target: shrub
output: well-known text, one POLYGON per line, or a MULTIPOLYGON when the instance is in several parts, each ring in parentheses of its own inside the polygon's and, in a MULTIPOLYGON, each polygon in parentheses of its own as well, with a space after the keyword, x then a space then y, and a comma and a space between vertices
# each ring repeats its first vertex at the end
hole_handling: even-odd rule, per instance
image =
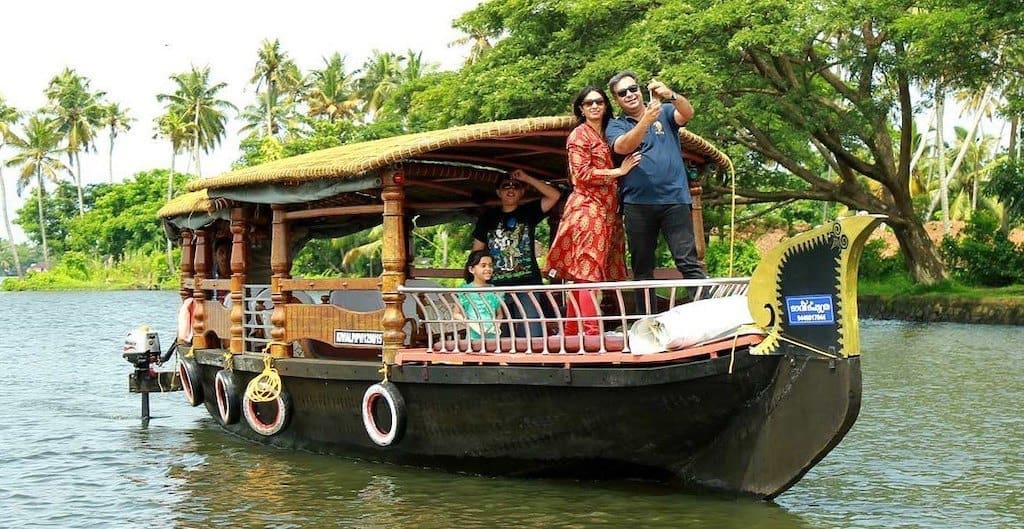
POLYGON ((1024 249, 1013 244, 999 227, 999 220, 989 211, 977 211, 969 221, 962 237, 957 240, 947 236, 941 243, 940 250, 946 265, 953 277, 967 284, 996 287, 1005 286, 1022 281, 1024 277, 1024 249))
POLYGON ((903 275, 907 270, 903 256, 899 252, 889 257, 882 255, 886 248, 886 242, 881 239, 875 239, 867 242, 861 257, 858 276, 865 279, 876 280, 887 280, 903 275))
MULTIPOLYGON (((729 261, 730 244, 728 238, 712 238, 706 247, 704 260, 707 266, 708 276, 713 277, 726 277, 730 276, 729 261)), ((753 242, 746 240, 736 240, 733 253, 733 265, 732 276, 749 276, 760 261, 760 255, 753 242)))

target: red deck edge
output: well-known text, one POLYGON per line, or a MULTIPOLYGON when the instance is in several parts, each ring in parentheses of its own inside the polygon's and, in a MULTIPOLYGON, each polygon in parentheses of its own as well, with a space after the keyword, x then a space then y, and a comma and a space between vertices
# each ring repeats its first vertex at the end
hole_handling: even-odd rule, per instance
POLYGON ((704 356, 712 358, 718 357, 720 353, 729 353, 734 348, 744 347, 760 343, 764 337, 759 334, 746 334, 737 338, 731 337, 697 346, 671 351, 649 354, 637 354, 618 352, 592 353, 534 353, 432 352, 422 348, 399 349, 395 358, 395 365, 419 363, 438 364, 456 364, 503 365, 526 364, 532 365, 543 364, 567 365, 582 364, 635 364, 660 363, 691 359, 704 356))

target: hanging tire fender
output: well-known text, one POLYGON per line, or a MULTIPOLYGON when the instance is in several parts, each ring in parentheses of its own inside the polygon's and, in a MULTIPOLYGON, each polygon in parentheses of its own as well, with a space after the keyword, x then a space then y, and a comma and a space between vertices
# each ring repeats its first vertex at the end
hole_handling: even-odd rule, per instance
POLYGON ((193 407, 197 406, 203 402, 203 391, 201 373, 199 366, 194 357, 182 356, 178 368, 182 386, 186 400, 193 407))
POLYGON ((226 425, 237 423, 240 417, 241 411, 242 389, 244 387, 239 381, 237 376, 233 371, 227 370, 221 370, 216 373, 214 387, 218 412, 218 417, 221 423, 226 425))
POLYGON ((369 437, 378 446, 385 447, 399 442, 403 438, 406 422, 406 406, 403 398, 397 387, 393 383, 385 381, 371 385, 366 391, 363 396, 361 409, 364 426, 369 437), (385 431, 378 427, 374 412, 378 400, 383 400, 391 420, 391 427, 385 431))
POLYGON ((267 402, 258 402, 252 401, 246 391, 241 401, 241 406, 243 414, 249 427, 258 434, 265 436, 272 436, 282 431, 288 426, 291 416, 291 399, 286 390, 282 387, 278 396, 274 400, 267 402))

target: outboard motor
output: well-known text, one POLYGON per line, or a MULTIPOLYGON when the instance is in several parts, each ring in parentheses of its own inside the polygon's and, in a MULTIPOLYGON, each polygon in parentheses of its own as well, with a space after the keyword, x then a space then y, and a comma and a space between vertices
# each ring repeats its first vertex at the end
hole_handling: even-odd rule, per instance
POLYGON ((149 405, 149 392, 165 392, 182 390, 178 371, 156 371, 155 366, 160 365, 168 360, 176 348, 176 341, 162 356, 158 333, 150 330, 148 326, 142 326, 126 334, 122 356, 136 368, 129 376, 129 392, 141 394, 141 415, 144 425, 150 420, 149 405))
POLYGON ((139 380, 157 376, 152 365, 160 363, 160 345, 158 333, 150 330, 148 326, 142 326, 126 334, 123 350, 123 357, 136 368, 135 375, 139 380))

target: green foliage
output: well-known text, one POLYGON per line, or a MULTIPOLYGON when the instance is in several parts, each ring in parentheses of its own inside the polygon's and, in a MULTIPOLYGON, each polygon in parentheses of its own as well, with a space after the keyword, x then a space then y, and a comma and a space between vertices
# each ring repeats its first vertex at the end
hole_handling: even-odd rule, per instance
POLYGON ((881 239, 874 239, 867 242, 860 260, 858 276, 863 279, 874 280, 889 280, 906 275, 906 266, 903 256, 899 253, 889 256, 884 255, 887 246, 885 241, 881 239))
POLYGON ((317 277, 342 276, 342 254, 335 246, 337 240, 321 239, 314 239, 305 244, 294 258, 292 268, 292 275, 296 277, 317 277))
MULTIPOLYGON (((89 253, 98 252, 118 260, 129 252, 137 251, 155 253, 163 251, 165 244, 165 235, 155 214, 166 201, 168 170, 159 169, 140 173, 119 185, 105 185, 85 215, 72 221, 73 229, 68 237, 67 244, 68 249, 89 253)), ((174 189, 183 189, 191 176, 175 173, 174 189)))
MULTIPOLYGON (((72 251, 64 254, 60 263, 50 270, 43 272, 29 272, 23 279, 9 278, 0 283, 0 290, 11 291, 56 290, 111 290, 163 288, 168 289, 177 288, 179 277, 170 272, 165 254, 134 251, 127 254, 118 263, 72 251)), ((180 257, 180 250, 176 249, 173 256, 176 262, 180 257)))
POLYGON ((995 166, 990 174, 990 179, 985 188, 986 192, 999 198, 1000 202, 1005 206, 1005 212, 1009 220, 1008 225, 1019 225, 1024 223, 1024 165, 1020 160, 1004 159, 995 166))
POLYGON ((730 274, 730 242, 728 238, 722 237, 715 237, 710 239, 706 247, 704 259, 707 267, 707 272, 710 277, 735 277, 748 276, 752 274, 760 260, 759 252, 753 242, 746 240, 735 240, 732 251, 732 265, 730 274))
MULTIPOLYGON (((72 226, 79 218, 77 189, 72 183, 61 181, 54 190, 43 193, 43 217, 45 221, 45 229, 52 260, 57 260, 67 247, 66 242, 72 230, 72 226)), ((27 238, 35 244, 42 244, 42 233, 39 222, 38 205, 36 200, 27 200, 17 211, 13 222, 21 226, 27 238)), ((98 196, 102 195, 110 184, 95 184, 83 187, 83 203, 87 209, 93 206, 98 196)))
POLYGON ((1024 249, 1008 240, 1007 234, 999 229, 999 222, 993 214, 987 211, 981 210, 976 212, 968 223, 963 237, 957 240, 947 236, 941 243, 941 252, 954 277, 967 284, 999 287, 1022 282, 1024 278, 1024 249))

